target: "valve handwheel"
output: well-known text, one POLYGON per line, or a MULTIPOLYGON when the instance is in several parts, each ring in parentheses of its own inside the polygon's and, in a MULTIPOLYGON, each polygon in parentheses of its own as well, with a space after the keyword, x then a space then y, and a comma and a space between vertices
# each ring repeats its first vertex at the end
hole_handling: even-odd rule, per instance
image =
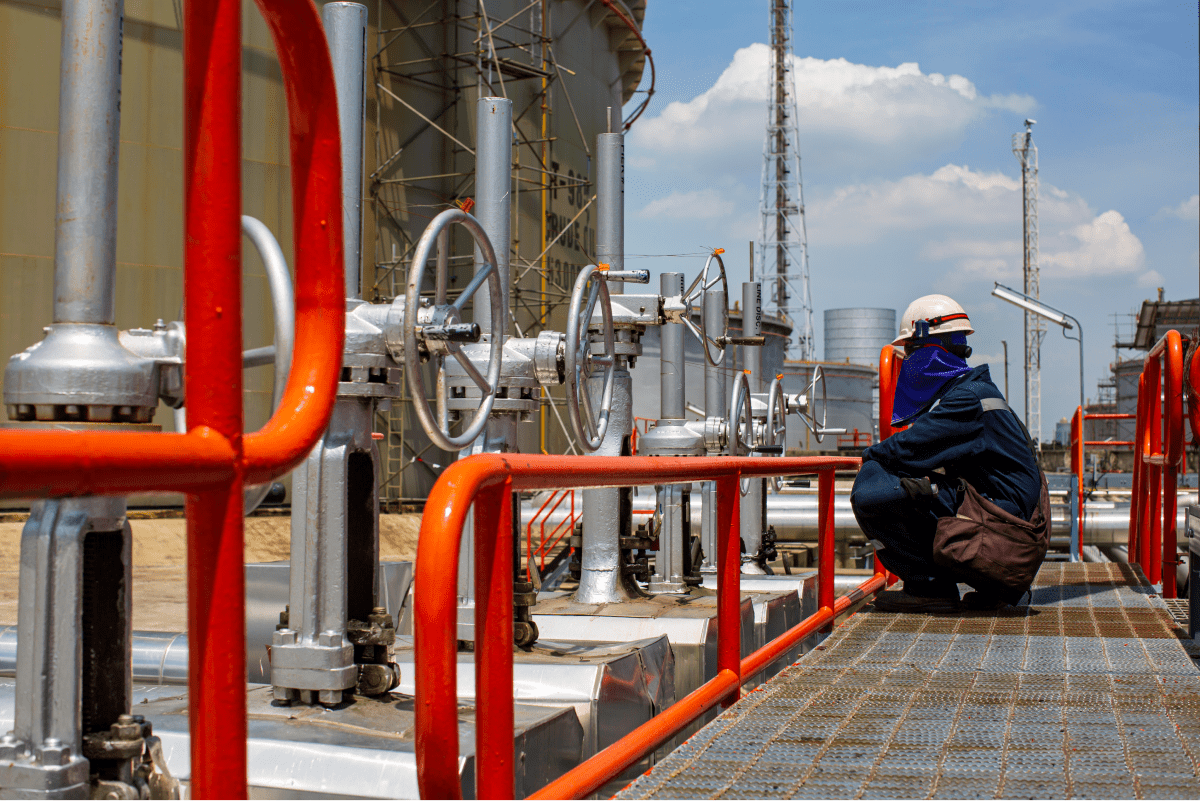
MULTIPOLYGON (((762 445, 769 449, 772 455, 783 456, 786 450, 786 435, 787 431, 786 418, 787 407, 780 377, 776 377, 772 382, 769 389, 765 422, 762 433, 762 445)), ((773 492, 779 492, 779 478, 773 475, 769 480, 773 492)))
MULTIPOLYGON (((748 456, 755 447, 755 440, 749 383, 745 373, 741 372, 734 378, 734 382, 727 421, 727 438, 728 456, 748 456)), ((740 489, 743 496, 749 492, 751 479, 742 479, 740 489)))
POLYGON ((714 367, 719 367, 723 360, 726 336, 728 332, 728 286, 724 265, 719 253, 714 251, 708 258, 703 269, 682 296, 684 306, 689 309, 698 299, 701 305, 700 322, 698 327, 690 318, 690 314, 685 315, 682 322, 700 342, 708 363, 714 367), (722 310, 723 330, 715 336, 710 336, 706 326, 707 314, 708 290, 713 288, 719 283, 726 299, 726 308, 722 310), (714 260, 717 266, 717 276, 710 277, 714 260), (712 348, 716 348, 716 357, 712 353, 712 348))
POLYGON ((804 424, 813 434, 817 442, 821 443, 826 433, 840 433, 842 429, 834 430, 826 429, 827 398, 826 381, 820 366, 815 366, 812 380, 802 397, 801 420, 804 424), (821 407, 819 419, 815 409, 816 389, 819 382, 820 387, 821 407))
POLYGON ((421 235, 412 260, 405 299, 403 335, 406 378, 412 391, 414 407, 424 430, 436 446, 446 451, 458 451, 470 445, 483 431, 494 403, 500 378, 506 310, 493 246, 477 219, 458 209, 449 209, 437 215, 421 235), (454 357, 482 393, 481 403, 463 432, 451 436, 445 412, 445 358, 454 357), (447 302, 449 225, 462 225, 470 232, 483 257, 484 264, 452 304, 447 302), (462 347, 462 343, 480 341, 478 326, 462 323, 463 309, 487 282, 490 302, 490 324, 485 341, 489 344, 486 376, 482 374, 462 347), (438 248, 434 304, 421 305, 420 293, 428 260, 436 240, 438 248), (421 364, 423 352, 436 363, 438 416, 436 420, 427 398, 421 364))
POLYGON ((582 270, 576 279, 570 303, 565 341, 565 386, 569 416, 574 433, 586 450, 595 452, 600 446, 607 431, 615 383, 615 339, 611 303, 604 272, 592 264, 582 270), (598 302, 603 316, 602 344, 604 349, 601 354, 592 353, 592 337, 589 333, 589 327, 598 302), (603 388, 598 409, 593 408, 588 382, 595 376, 596 367, 603 367, 603 388))

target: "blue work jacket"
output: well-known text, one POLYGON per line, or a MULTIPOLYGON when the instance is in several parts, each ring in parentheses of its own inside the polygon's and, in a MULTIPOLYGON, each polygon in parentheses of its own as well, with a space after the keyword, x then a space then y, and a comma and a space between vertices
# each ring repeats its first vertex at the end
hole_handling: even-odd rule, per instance
MULTIPOLYGON (((1029 519, 1038 503, 1041 487, 1040 471, 1021 424, 1013 412, 997 404, 986 404, 994 409, 985 411, 984 399, 1003 399, 1003 395, 991 380, 988 365, 983 365, 956 379, 949 381, 928 409, 918 415, 907 428, 868 448, 862 454, 863 459, 877 462, 890 472, 901 476, 916 477, 929 475, 940 467, 950 479, 963 478, 986 497, 1029 519)), ((941 476, 932 476, 935 483, 941 483, 941 476)))

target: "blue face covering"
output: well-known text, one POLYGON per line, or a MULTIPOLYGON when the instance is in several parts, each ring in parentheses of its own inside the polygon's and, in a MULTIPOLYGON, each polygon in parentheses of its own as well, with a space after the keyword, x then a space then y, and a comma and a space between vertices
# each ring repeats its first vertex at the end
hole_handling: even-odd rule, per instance
MULTIPOLYGON (((916 344, 924 346, 904 358, 894 396, 892 425, 904 425, 923 411, 940 393, 943 387, 950 381, 968 373, 970 369, 965 360, 949 352, 942 347, 917 340, 916 344)), ((965 336, 961 335, 963 342, 954 344, 965 344, 965 336)))

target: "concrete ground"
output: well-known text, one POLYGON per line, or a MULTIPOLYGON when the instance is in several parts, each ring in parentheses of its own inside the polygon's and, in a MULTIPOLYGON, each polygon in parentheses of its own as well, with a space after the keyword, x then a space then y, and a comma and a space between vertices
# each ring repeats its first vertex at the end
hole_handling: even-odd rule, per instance
MULTIPOLYGON (((134 630, 181 631, 186 630, 186 520, 179 518, 165 519, 132 519, 131 524, 133 535, 133 626, 134 630)), ((286 517, 251 517, 246 519, 245 559, 248 563, 287 560, 290 554, 290 519, 286 517)), ((16 624, 21 522, 0 522, 0 626, 16 624)), ((402 561, 415 559, 420 514, 387 514, 381 516, 381 560, 402 561)))

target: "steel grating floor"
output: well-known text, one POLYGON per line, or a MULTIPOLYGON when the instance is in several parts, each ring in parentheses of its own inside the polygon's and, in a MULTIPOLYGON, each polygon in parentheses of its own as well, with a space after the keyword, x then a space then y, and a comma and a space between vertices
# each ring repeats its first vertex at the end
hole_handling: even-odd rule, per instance
POLYGON ((617 796, 627 798, 1200 798, 1200 671, 1184 649, 1170 613, 1138 571, 1117 563, 1044 564, 1033 589, 1031 605, 1002 612, 936 616, 864 612, 852 617, 813 652, 741 700, 617 796))

